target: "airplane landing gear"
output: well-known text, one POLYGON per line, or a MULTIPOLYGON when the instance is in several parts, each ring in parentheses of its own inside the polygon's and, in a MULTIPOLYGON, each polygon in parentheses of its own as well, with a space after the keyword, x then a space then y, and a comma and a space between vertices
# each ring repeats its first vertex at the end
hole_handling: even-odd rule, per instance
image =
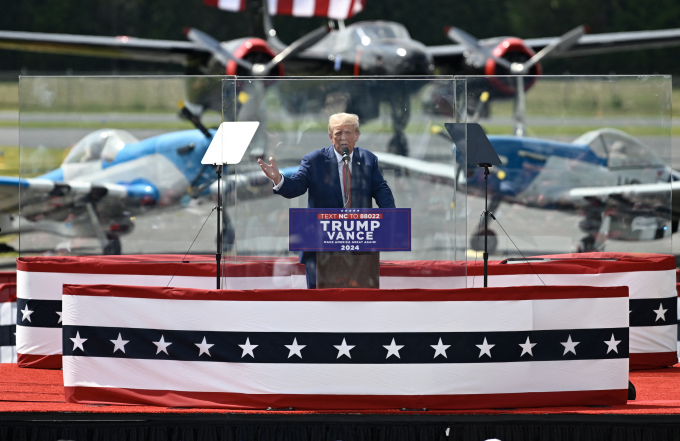
POLYGON ((594 234, 591 234, 586 236, 581 239, 576 247, 576 253, 582 253, 598 251, 603 251, 604 247, 603 245, 598 247, 596 237, 594 234))
POLYGON ((101 224, 100 219, 94 204, 91 202, 87 202, 86 207, 94 232, 99 240, 103 255, 120 255, 122 251, 120 235, 133 231, 134 225, 129 218, 123 217, 110 220, 107 228, 103 228, 101 224))
MULTIPOLYGON (((484 251, 484 230, 480 230, 474 233, 473 233, 470 239, 470 249, 477 252, 484 251)), ((489 254, 493 254, 496 250, 498 245, 498 239, 496 233, 492 230, 488 230, 488 239, 487 246, 489 254)))
POLYGON ((594 250, 594 245, 595 239, 593 235, 589 235, 584 237, 579 241, 579 242, 576 248, 576 253, 581 253, 590 252, 594 250))
POLYGON ((107 240, 106 244, 103 248, 103 255, 120 255, 122 251, 121 242, 119 237, 110 232, 106 234, 107 240))
POLYGON ((408 94, 402 93, 395 91, 390 97, 389 101, 390 103, 393 128, 394 134, 388 145, 388 152, 404 156, 408 156, 408 142, 404 131, 410 118, 410 102, 408 94))
POLYGON ((390 140, 388 144, 388 152, 390 153, 397 154, 403 156, 408 156, 408 142, 404 133, 402 132, 396 132, 390 140))
POLYGON ((222 219, 222 247, 223 251, 231 251, 234 245, 235 239, 235 230, 231 221, 229 217, 225 213, 222 219))

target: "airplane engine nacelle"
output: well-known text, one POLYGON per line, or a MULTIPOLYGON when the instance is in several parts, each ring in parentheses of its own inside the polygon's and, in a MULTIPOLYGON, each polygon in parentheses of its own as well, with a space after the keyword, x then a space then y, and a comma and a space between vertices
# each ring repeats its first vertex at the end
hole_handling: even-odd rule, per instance
MULTIPOLYGON (((526 46, 522 40, 518 38, 511 37, 505 39, 498 44, 492 52, 494 56, 505 59, 512 63, 523 63, 527 61, 536 54, 530 47, 526 46)), ((502 95, 510 96, 514 96, 516 89, 516 81, 512 78, 489 78, 489 85, 502 95)), ((506 68, 498 64, 493 58, 488 58, 484 68, 484 74, 489 76, 510 75, 510 71, 506 68)), ((533 86, 536 80, 535 76, 542 74, 542 69, 539 62, 530 68, 528 75, 534 76, 529 80, 524 82, 524 90, 527 91, 533 86)))
MULTIPOLYGON (((252 63, 257 63, 264 64, 272 60, 276 55, 263 39, 257 38, 248 38, 236 40, 236 47, 229 48, 235 57, 246 60, 252 63)), ((229 60, 225 70, 225 75, 252 75, 249 71, 241 67, 236 62, 229 60)), ((283 76, 285 71, 281 62, 270 72, 270 76, 283 76)))
MULTIPOLYGON (((480 52, 469 51, 465 55, 465 61, 461 67, 462 74, 467 76, 467 102, 468 112, 471 116, 478 111, 482 117, 488 116, 488 106, 478 107, 480 96, 485 92, 489 93, 489 99, 506 99, 513 98, 516 93, 517 81, 507 68, 498 64, 494 59, 488 58, 480 52), (506 75, 508 77, 494 77, 506 75)), ((534 56, 535 52, 520 39, 512 37, 503 39, 492 51, 494 56, 505 59, 512 63, 524 63, 534 56)), ((423 102, 424 112, 433 114, 451 115, 453 111, 453 95, 449 86, 434 88, 429 95, 423 102)), ((534 76, 524 80, 524 91, 528 90, 536 83, 537 77, 543 73, 539 62, 529 69, 528 75, 534 76)))

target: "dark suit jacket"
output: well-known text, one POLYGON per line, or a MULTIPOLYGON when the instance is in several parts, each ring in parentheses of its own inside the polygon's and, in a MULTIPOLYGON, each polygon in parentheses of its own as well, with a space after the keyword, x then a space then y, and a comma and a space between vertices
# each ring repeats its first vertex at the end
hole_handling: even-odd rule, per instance
MULTIPOLYGON (((309 191, 308 208, 343 208, 343 203, 337 159, 332 146, 307 154, 302 160, 299 170, 289 178, 285 178, 282 187, 276 193, 288 198, 298 197, 309 191)), ((371 208, 374 198, 379 208, 395 208, 394 198, 391 191, 379 170, 377 156, 366 150, 355 146, 352 157, 352 208, 371 208)), ((315 253, 305 253, 300 254, 300 262, 305 263, 310 258, 315 258, 315 253)))

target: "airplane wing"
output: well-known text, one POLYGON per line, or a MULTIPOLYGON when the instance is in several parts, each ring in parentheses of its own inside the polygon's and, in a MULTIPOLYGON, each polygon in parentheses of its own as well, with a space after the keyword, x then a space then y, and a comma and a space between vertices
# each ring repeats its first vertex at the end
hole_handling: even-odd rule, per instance
POLYGON ((592 198, 590 197, 604 198, 611 197, 624 198, 629 201, 634 202, 644 198, 650 198, 667 196, 672 192, 672 204, 670 208, 672 216, 674 220, 680 219, 680 180, 667 183, 641 184, 614 186, 598 187, 587 187, 575 188, 568 191, 569 198, 592 198))
MULTIPOLYGON (((611 198, 633 205, 638 202, 648 202, 652 199, 656 199, 658 203, 652 204, 659 209, 667 210, 663 205, 670 193, 672 193, 672 205, 669 209, 673 220, 680 220, 680 181, 674 181, 669 183, 639 184, 630 185, 595 187, 583 187, 570 189, 565 192, 565 199, 576 201, 578 205, 583 205, 584 201, 590 198, 598 198, 602 199, 611 198)), ((411 173, 426 180, 454 185, 457 178, 455 164, 434 163, 384 152, 376 152, 381 167, 393 168, 407 170, 411 173)))
POLYGON ((425 179, 435 182, 446 183, 454 185, 456 181, 456 168, 453 164, 435 163, 385 152, 375 152, 381 167, 407 170, 411 173, 425 179))
POLYGON ((467 49, 464 45, 458 44, 449 44, 451 45, 429 46, 426 48, 428 53, 430 54, 437 65, 455 65, 463 59, 463 54, 467 49))
MULTIPOLYGON (((665 30, 621 32, 584 35, 569 49, 553 53, 550 57, 561 58, 578 56, 602 54, 636 50, 680 46, 680 29, 669 29, 665 30)), ((467 48, 460 44, 449 44, 451 45, 431 46, 427 48, 437 64, 454 64, 460 62, 467 48)), ((546 38, 524 39, 524 44, 537 52, 554 42, 558 41, 559 37, 544 37, 546 38)), ((503 37, 496 37, 478 41, 482 46, 493 47, 502 41, 503 37)))
POLYGON ((113 37, 39 33, 31 32, 7 31, 0 31, 0 49, 5 49, 71 55, 91 56, 182 64, 186 66, 197 64, 209 58, 212 55, 192 42, 146 39, 123 36, 113 37))
MULTIPOLYGON (((272 181, 262 172, 260 168, 256 168, 258 169, 235 175, 229 173, 224 179, 222 185, 225 195, 240 190, 253 190, 257 188, 267 190, 271 195, 272 181)), ((285 177, 289 177, 299 169, 298 165, 293 167, 286 167, 279 170, 285 177)), ((214 200, 217 196, 218 182, 214 181, 209 187, 210 195, 214 200)))
MULTIPOLYGON (((566 57, 601 54, 643 49, 651 49, 678 46, 680 45, 680 29, 669 29, 665 30, 641 31, 609 33, 586 35, 582 36, 570 49, 563 51, 554 54, 554 57, 566 57)), ((537 52, 552 42, 558 37, 550 38, 527 39, 523 42, 537 52)))
POLYGON ((98 201, 105 198, 117 199, 136 198, 142 197, 144 192, 148 193, 148 189, 141 188, 137 185, 124 185, 107 183, 95 184, 88 182, 57 182, 46 179, 31 178, 23 179, 16 177, 0 177, 0 211, 6 211, 18 208, 21 203, 22 212, 26 207, 36 204, 50 204, 50 198, 59 198, 59 205, 67 205, 74 202, 78 198, 88 198, 92 201, 98 201))

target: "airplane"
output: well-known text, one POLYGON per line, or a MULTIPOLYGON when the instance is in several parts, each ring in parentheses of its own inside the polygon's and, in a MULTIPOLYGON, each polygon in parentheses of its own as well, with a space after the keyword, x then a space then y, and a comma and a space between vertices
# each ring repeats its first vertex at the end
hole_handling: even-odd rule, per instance
MULTIPOLYGON (((134 217, 154 210, 184 204, 187 198, 213 197, 217 194, 216 173, 212 166, 200 164, 216 130, 206 128, 184 105, 179 113, 194 124, 196 128, 154 136, 140 141, 127 131, 118 129, 99 129, 85 136, 71 148, 60 167, 35 178, 0 177, 0 230, 2 235, 40 231, 71 238, 97 238, 103 254, 122 254, 121 237, 134 231, 134 217), (20 210, 20 215, 12 214, 20 210)), ((262 184, 262 172, 225 176, 224 194, 228 196, 240 188, 262 184)), ((223 217, 224 245, 225 250, 234 242, 234 229, 226 213, 223 217)), ((288 177, 293 170, 282 169, 288 177)))
MULTIPOLYGON (((221 42, 197 29, 186 29, 185 34, 190 41, 144 39, 127 36, 110 37, 10 31, 0 31, 0 49, 101 57, 182 64, 188 74, 210 74, 246 76, 318 75, 373 76, 430 76, 436 73, 472 75, 486 75, 492 78, 478 90, 469 90, 468 110, 475 111, 477 98, 486 91, 492 99, 514 97, 532 87, 536 79, 523 83, 523 75, 538 75, 542 74, 541 61, 549 57, 571 57, 680 45, 680 29, 583 35, 586 28, 579 27, 561 36, 524 40, 514 37, 497 37, 479 41, 458 28, 448 28, 447 36, 459 44, 428 47, 412 38, 404 25, 388 21, 364 21, 345 26, 342 20, 337 20, 338 26, 323 26, 287 45, 280 41, 265 6, 263 15, 266 39, 247 37, 221 42), (497 77, 506 74, 517 76, 516 81, 497 77)), ((404 131, 409 121, 411 110, 410 98, 415 91, 381 85, 382 89, 368 93, 360 88, 351 88, 347 82, 344 87, 311 86, 306 90, 295 89, 282 97, 289 112, 318 111, 308 104, 313 101, 320 108, 331 102, 337 110, 358 114, 363 123, 378 117, 381 103, 389 103, 394 134, 388 143, 388 151, 408 156, 408 145, 404 131)), ((187 80, 187 98, 198 112, 204 109, 222 110, 222 98, 201 87, 200 80, 187 80)), ((449 91, 439 91, 439 104, 453 106, 449 91)), ((232 121, 235 115, 226 115, 232 121)))
MULTIPOLYGON (((489 211, 493 212, 501 203, 518 204, 529 207, 581 214, 583 218, 578 227, 586 234, 574 248, 575 252, 603 251, 607 239, 630 241, 663 239, 678 231, 680 220, 680 172, 673 170, 644 143, 620 130, 603 128, 583 134, 570 143, 516 136, 489 135, 488 138, 502 161, 502 165, 491 167, 488 181, 489 211)), ((484 197, 484 169, 463 164, 461 155, 455 152, 456 164, 436 163, 401 156, 386 152, 376 152, 382 167, 408 171, 412 176, 455 186, 465 182, 468 194, 484 197)), ((483 227, 471 235, 470 248, 476 251, 484 249, 480 238, 484 233, 483 227)), ((489 230, 489 252, 493 253, 498 243, 495 231, 489 230)), ((434 131, 444 134, 443 128, 434 131)))

